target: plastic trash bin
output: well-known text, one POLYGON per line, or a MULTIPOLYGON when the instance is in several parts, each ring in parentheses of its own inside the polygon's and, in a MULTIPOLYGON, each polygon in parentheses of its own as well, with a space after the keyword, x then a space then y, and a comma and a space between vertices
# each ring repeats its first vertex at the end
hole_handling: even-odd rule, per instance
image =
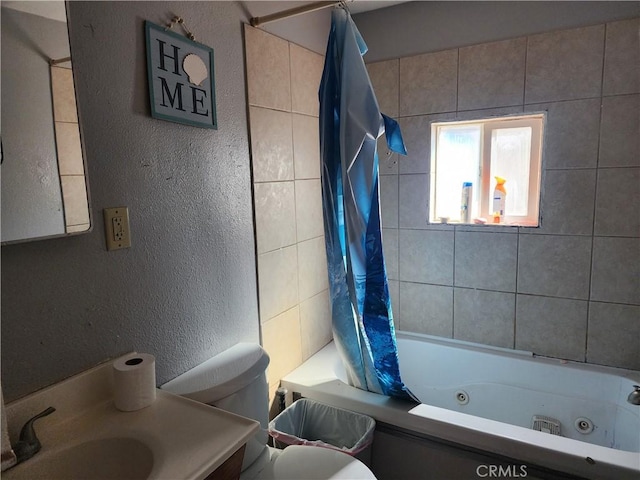
POLYGON ((293 403, 273 419, 269 424, 269 435, 273 437, 275 446, 279 448, 285 448, 290 445, 309 445, 322 447, 344 452, 357 458, 369 467, 371 460, 371 449, 375 427, 375 420, 369 416, 327 405, 303 398, 293 403))

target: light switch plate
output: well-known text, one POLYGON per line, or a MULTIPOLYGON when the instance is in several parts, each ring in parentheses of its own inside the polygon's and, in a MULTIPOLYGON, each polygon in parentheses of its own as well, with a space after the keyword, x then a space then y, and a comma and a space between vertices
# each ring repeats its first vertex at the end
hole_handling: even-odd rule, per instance
POLYGON ((122 206, 124 207, 105 208, 104 211, 105 231, 107 250, 114 250, 123 248, 127 248, 131 247, 128 207, 122 206))

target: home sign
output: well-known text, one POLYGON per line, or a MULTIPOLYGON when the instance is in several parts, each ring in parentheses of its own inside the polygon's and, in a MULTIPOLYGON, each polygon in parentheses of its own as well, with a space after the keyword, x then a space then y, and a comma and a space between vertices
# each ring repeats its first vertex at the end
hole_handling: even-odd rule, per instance
POLYGON ((179 35, 162 27, 147 21, 145 23, 149 90, 152 116, 156 118, 204 128, 217 128, 215 96, 213 49, 179 35))

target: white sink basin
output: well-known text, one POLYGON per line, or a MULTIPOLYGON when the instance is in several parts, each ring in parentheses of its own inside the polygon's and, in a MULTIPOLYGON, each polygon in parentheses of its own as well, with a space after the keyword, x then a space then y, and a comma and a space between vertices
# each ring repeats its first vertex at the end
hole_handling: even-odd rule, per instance
POLYGON ((156 400, 152 405, 133 412, 123 412, 115 409, 111 387, 111 364, 104 364, 6 405, 11 440, 15 442, 25 421, 52 405, 57 411, 36 421, 34 427, 43 448, 35 456, 3 472, 2 480, 25 479, 68 480, 143 480, 166 479, 199 480, 206 478, 259 431, 259 423, 161 390, 156 390, 156 400))
POLYGON ((38 454, 13 470, 2 474, 5 478, 30 480, 73 479, 111 480, 127 479, 132 480, 144 480, 150 477, 154 464, 154 458, 152 450, 142 442, 136 439, 123 437, 92 440, 58 450, 54 449, 38 454))

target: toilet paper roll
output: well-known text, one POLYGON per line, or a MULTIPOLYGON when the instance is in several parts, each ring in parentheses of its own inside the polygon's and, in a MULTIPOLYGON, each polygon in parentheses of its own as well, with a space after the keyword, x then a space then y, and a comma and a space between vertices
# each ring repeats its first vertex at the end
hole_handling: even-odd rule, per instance
POLYGON ((124 411, 135 411, 151 405, 154 401, 156 397, 155 359, 153 355, 141 353, 135 353, 117 359, 113 364, 114 392, 114 403, 117 409, 124 411))

